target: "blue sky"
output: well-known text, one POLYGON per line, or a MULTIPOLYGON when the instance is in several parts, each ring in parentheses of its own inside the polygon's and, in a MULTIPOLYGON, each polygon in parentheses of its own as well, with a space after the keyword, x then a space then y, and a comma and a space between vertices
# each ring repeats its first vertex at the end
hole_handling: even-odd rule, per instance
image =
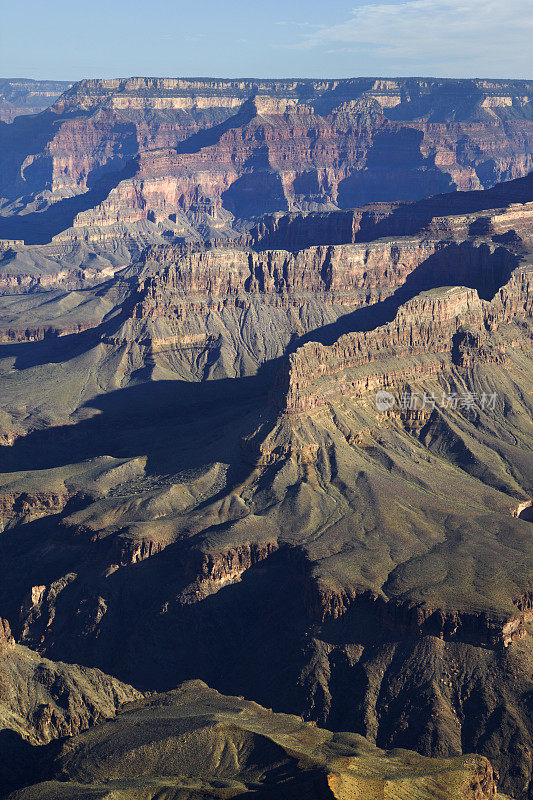
POLYGON ((533 77, 531 50, 533 38, 533 0, 525 0, 328 0, 141 0, 94 0, 82 3, 75 0, 25 0, 19 3, 4 1, 0 34, 0 77, 29 77, 63 79, 141 75, 159 76, 334 77, 386 75, 424 75, 458 77, 533 77))

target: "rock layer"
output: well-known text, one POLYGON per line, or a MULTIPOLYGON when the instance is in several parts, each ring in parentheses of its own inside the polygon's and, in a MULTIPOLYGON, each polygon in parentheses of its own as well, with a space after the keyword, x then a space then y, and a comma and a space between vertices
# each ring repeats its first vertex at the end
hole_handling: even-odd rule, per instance
POLYGON ((531 168, 531 83, 526 81, 458 81, 407 79, 352 79, 341 81, 268 81, 133 78, 107 81, 89 80, 79 82, 66 91, 50 110, 31 119, 17 120, 2 131, 2 149, 7 159, 0 186, 3 205, 0 232, 2 238, 44 243, 55 237, 59 242, 86 241, 113 249, 122 235, 160 240, 162 235, 183 239, 233 236, 241 223, 268 212, 342 209, 370 202, 415 199, 451 189, 479 189, 526 174, 531 168))
MULTIPOLYGON (((241 694, 339 730, 356 730, 381 748, 412 746, 428 756, 457 757, 472 750, 490 758, 501 775, 504 789, 525 800, 531 787, 531 577, 533 566, 530 523, 519 511, 532 497, 531 181, 527 178, 455 200, 452 195, 378 210, 321 214, 320 238, 343 218, 343 228, 334 244, 308 239, 317 215, 270 217, 228 241, 151 243, 129 263, 95 287, 50 283, 51 289, 2 296, 2 376, 1 504, 6 529, 0 540, 5 579, 0 584, 0 612, 12 621, 15 637, 48 657, 94 665, 146 690, 173 688, 177 681, 199 676, 222 691, 241 694), (267 248, 286 233, 292 244, 305 240, 304 249, 267 248), (395 407, 377 408, 377 389, 391 392, 395 407), (427 397, 421 408, 400 400, 411 394, 427 397)), ((32 259, 49 259, 52 245, 34 245, 32 259)), ((31 248, 13 245, 19 267, 31 248)))
POLYGON ((0 121, 10 123, 18 116, 39 113, 52 105, 65 90, 73 84, 65 81, 52 81, 17 78, 12 79, 0 78, 0 121))

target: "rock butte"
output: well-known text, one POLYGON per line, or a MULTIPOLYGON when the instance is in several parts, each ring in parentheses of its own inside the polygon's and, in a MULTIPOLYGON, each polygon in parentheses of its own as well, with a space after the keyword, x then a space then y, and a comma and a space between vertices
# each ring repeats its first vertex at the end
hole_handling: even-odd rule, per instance
MULTIPOLYGON (((257 797, 293 796, 384 797, 495 798, 494 767, 503 790, 522 800, 531 795, 532 565, 530 507, 532 494, 533 188, 531 169, 530 81, 445 81, 430 79, 358 79, 343 81, 243 81, 135 78, 74 83, 48 111, 0 127, 7 160, 0 188, 0 392, 1 615, 12 624, 0 627, 3 662, 19 666, 1 678, 19 696, 21 682, 46 672, 45 715, 32 713, 38 699, 7 708, 3 727, 37 745, 68 733, 61 749, 43 749, 28 789, 12 774, 13 798, 108 797, 110 779, 117 797, 231 797, 253 790, 257 797), (123 764, 183 751, 184 742, 155 747, 150 730, 182 704, 200 716, 206 774, 179 769, 181 784, 168 786, 168 772, 146 767, 146 785, 131 784, 123 764), (261 753, 263 773, 253 776, 247 754, 222 775, 212 753, 222 748, 261 753), (243 695, 304 722, 219 694, 200 683, 175 685, 198 678, 227 695, 243 695), (376 408, 376 391, 389 390, 398 401, 385 412, 376 408), (286 771, 283 785, 259 786, 281 763, 286 771), (121 753, 104 745, 110 729, 124 736, 121 753), (415 409, 399 401, 412 393, 434 399, 415 409), (103 727, 125 699, 139 702, 103 727), (226 709, 205 720, 205 702, 226 709), (123 732, 139 723, 139 740, 123 732)), ((199 730, 182 711, 183 737, 199 730)))

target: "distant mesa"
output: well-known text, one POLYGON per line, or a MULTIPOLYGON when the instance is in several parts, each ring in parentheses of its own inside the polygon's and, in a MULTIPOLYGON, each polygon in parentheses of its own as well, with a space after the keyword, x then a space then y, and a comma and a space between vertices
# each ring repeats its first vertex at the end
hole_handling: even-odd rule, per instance
POLYGON ((533 473, 533 261, 532 82, 512 81, 369 78, 335 81, 131 78, 73 83, 48 109, 0 124, 0 607, 0 645, 0 784, 12 800, 122 798, 351 798, 496 800, 499 788, 517 800, 529 798, 533 787, 531 705, 533 541, 530 520, 533 473))

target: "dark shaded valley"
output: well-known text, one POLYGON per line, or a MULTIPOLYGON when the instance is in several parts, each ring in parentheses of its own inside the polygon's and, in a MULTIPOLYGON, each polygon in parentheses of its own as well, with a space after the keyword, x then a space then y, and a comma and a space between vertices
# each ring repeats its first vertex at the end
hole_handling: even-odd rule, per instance
POLYGON ((216 798, 301 799, 532 800, 533 547, 530 509, 533 492, 533 183, 528 82, 381 80, 261 82, 141 78, 75 83, 46 110, 0 126, 0 794, 11 800, 206 800, 216 798))

